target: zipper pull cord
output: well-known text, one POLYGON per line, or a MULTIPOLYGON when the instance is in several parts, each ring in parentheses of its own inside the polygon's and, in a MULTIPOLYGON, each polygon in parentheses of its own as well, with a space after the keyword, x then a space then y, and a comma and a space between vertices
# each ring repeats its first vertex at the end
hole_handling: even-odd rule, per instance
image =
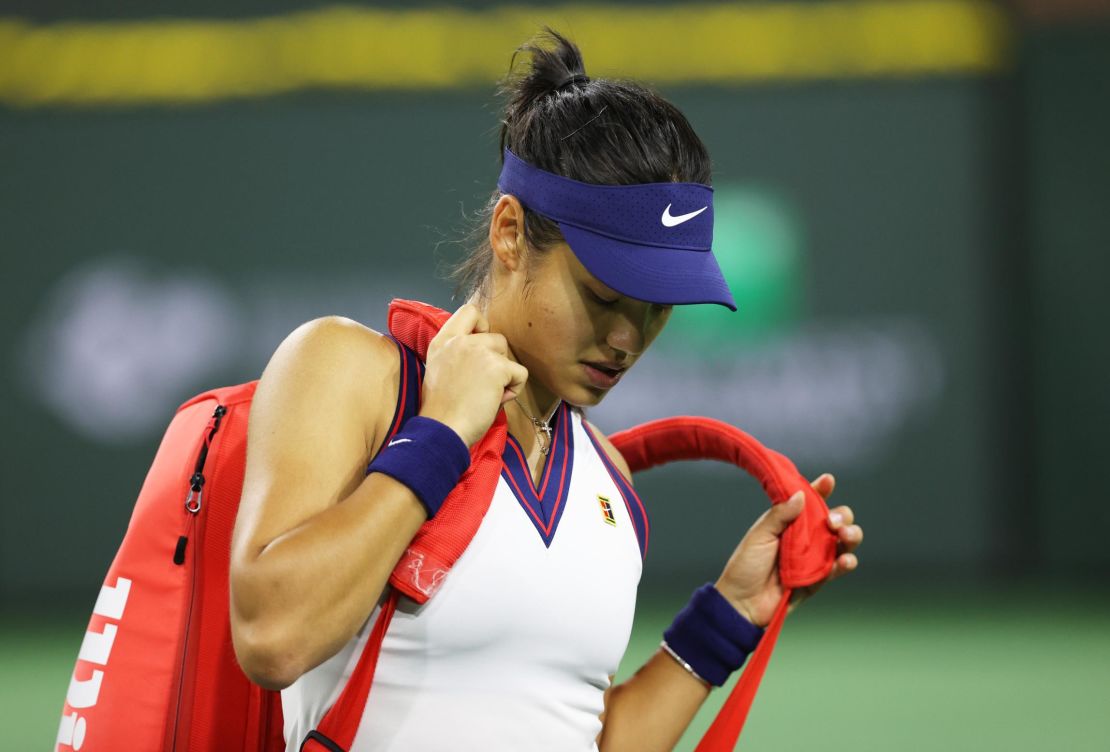
MULTIPOLYGON (((203 488, 206 480, 203 474, 203 468, 214 437, 227 410, 224 405, 218 404, 204 429, 203 438, 203 445, 197 459, 193 475, 189 478, 189 489, 184 504, 187 511, 195 516, 202 508, 203 488)), ((184 565, 188 540, 187 535, 181 535, 178 539, 173 556, 173 562, 177 565, 184 565)))
POLYGON ((204 430, 203 435, 204 444, 196 464, 195 470, 189 481, 190 487, 185 500, 185 509, 194 515, 200 511, 202 504, 203 488, 205 481, 203 473, 203 468, 214 437, 220 426, 221 421, 228 410, 224 405, 217 405, 204 430))

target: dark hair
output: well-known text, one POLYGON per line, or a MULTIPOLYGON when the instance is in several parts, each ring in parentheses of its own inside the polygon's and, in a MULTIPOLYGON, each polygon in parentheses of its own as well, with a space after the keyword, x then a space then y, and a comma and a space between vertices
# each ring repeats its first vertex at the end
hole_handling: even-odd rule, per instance
MULTIPOLYGON (((500 83, 499 92, 505 100, 500 129, 501 154, 507 148, 526 162, 547 171, 587 183, 617 185, 659 182, 684 182, 711 183, 711 168, 707 150, 682 113, 655 92, 633 81, 587 78, 579 47, 548 27, 513 53, 508 76, 500 83)), ((478 213, 470 238, 470 253, 450 271, 458 292, 467 298, 477 290, 485 295, 490 263, 488 230, 493 208, 501 194, 496 190, 484 209, 478 213)), ((540 251, 564 240, 555 223, 525 207, 525 236, 531 249, 540 251)))

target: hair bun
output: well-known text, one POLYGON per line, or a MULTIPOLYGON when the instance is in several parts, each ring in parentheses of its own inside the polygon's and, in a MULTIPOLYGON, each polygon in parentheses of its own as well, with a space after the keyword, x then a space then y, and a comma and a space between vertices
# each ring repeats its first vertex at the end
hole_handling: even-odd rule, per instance
POLYGON ((584 74, 576 73, 568 76, 555 87, 554 91, 561 91, 572 86, 576 85, 589 83, 590 78, 584 74))
POLYGON ((512 57, 509 74, 501 83, 501 92, 505 97, 504 124, 514 123, 525 117, 537 102, 554 93, 569 87, 588 82, 581 52, 575 44, 549 27, 545 27, 542 31, 515 51, 512 57))

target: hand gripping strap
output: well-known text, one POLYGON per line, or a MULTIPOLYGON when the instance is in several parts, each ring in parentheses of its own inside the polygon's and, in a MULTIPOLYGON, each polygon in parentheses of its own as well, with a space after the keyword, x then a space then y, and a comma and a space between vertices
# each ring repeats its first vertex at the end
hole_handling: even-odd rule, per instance
POLYGON ((773 504, 783 503, 800 490, 807 496, 804 512, 783 534, 779 570, 783 585, 790 588, 812 585, 828 576, 835 560, 836 537, 827 527, 828 510, 823 500, 787 457, 763 446, 754 437, 724 422, 704 417, 681 416, 652 421, 614 434, 609 438, 628 463, 632 473, 679 460, 715 459, 733 464, 745 470, 759 481, 773 504))
MULTIPOLYGON (((471 450, 471 464, 433 518, 424 523, 394 569, 390 579, 390 585, 422 605, 437 591, 450 569, 472 540, 491 502, 499 478, 507 432, 507 419, 503 409, 498 413, 489 431, 471 450)), ((451 315, 442 309, 415 301, 396 299, 389 306, 388 323, 391 334, 400 342, 416 352, 421 361, 425 361, 431 340, 451 315)))
POLYGON ((828 509, 823 499, 785 456, 766 448, 750 435, 726 423, 702 417, 676 417, 649 422, 612 435, 610 439, 634 472, 677 460, 698 459, 715 459, 739 466, 758 480, 773 504, 783 503, 800 490, 805 493, 806 501, 803 513, 784 531, 779 556, 779 575, 785 590, 760 643, 737 685, 697 747, 695 752, 731 752, 735 746, 782 627, 793 590, 821 581, 831 572, 836 556, 836 536, 827 526, 828 509))

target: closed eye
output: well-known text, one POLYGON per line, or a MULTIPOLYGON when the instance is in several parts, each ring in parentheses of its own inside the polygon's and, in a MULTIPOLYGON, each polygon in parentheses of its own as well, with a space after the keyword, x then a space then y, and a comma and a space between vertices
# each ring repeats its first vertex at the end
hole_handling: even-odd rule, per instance
POLYGON ((591 299, 598 304, 604 306, 612 306, 618 302, 619 298, 611 299, 604 298, 596 293, 590 288, 586 288, 588 294, 591 299))

